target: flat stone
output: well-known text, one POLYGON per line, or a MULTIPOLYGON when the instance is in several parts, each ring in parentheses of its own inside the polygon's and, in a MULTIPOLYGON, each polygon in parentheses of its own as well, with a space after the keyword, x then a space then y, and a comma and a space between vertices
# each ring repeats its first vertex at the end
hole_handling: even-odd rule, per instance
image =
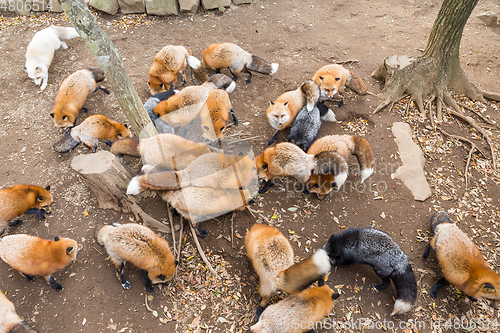
POLYGON ((246 4, 251 4, 252 2, 252 0, 233 0, 233 2, 235 5, 246 4))
POLYGON ((48 7, 51 12, 62 12, 64 11, 61 6, 57 0, 48 0, 48 7))
POLYGON ((98 10, 102 11, 111 15, 114 15, 118 13, 119 9, 118 3, 117 0, 90 0, 88 3, 89 5, 98 10))
POLYGON ((196 12, 198 9, 200 4, 200 0, 178 0, 179 4, 180 12, 196 12))
POLYGON ((140 13, 145 13, 145 5, 143 0, 118 0, 118 3, 121 13, 125 14, 140 13))
POLYGON ((493 12, 491 10, 477 16, 480 19, 484 22, 487 24, 485 25, 492 26, 497 25, 497 21, 498 17, 497 13, 493 12))
POLYGON ((424 201, 432 194, 430 187, 426 180, 424 172, 425 158, 423 153, 420 149, 418 145, 413 142, 412 137, 412 132, 408 123, 396 122, 392 126, 392 131, 395 136, 395 140, 398 146, 401 160, 403 165, 398 168, 395 173, 391 175, 392 179, 396 178, 402 180, 412 193, 415 200, 424 201))
POLYGON ((222 7, 230 6, 231 2, 231 0, 201 0, 201 2, 204 8, 207 9, 214 9, 222 7))
POLYGON ((157 15, 161 16, 172 15, 178 15, 178 12, 176 0, 145 0, 146 10, 147 13, 151 15, 157 15))

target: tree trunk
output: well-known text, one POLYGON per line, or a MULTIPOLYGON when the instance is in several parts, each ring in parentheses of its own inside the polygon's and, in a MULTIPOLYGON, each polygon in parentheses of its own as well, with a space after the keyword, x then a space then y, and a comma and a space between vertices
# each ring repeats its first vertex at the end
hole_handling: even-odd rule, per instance
POLYGON ((139 97, 135 90, 122 62, 119 51, 99 25, 94 17, 89 10, 84 0, 58 0, 66 14, 68 18, 94 55, 110 84, 114 94, 126 115, 130 123, 133 130, 141 137, 149 137, 158 134, 139 97))

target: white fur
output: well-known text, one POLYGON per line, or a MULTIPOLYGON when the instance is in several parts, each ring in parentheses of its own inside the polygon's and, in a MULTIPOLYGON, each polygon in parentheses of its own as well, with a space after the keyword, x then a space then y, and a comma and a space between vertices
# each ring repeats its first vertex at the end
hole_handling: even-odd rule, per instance
POLYGON ((130 182, 127 188, 127 190, 126 194, 129 195, 136 195, 140 193, 141 193, 140 185, 138 180, 138 176, 135 176, 130 182))
POLYGON ((329 272, 331 268, 330 260, 328 255, 324 249, 318 249, 314 254, 312 257, 314 262, 318 268, 318 272, 321 274, 325 274, 329 272))
POLYGON ((27 47, 26 56, 25 70, 30 78, 33 79, 36 85, 41 85, 40 89, 43 90, 46 88, 48 79, 48 71, 54 56, 54 52, 62 46, 64 50, 67 48, 67 44, 60 39, 71 39, 79 36, 74 28, 67 28, 51 26, 36 33, 27 47))
POLYGON ((281 123, 277 121, 273 114, 271 113, 270 112, 267 116, 271 126, 275 129, 277 130, 281 130, 282 128, 281 129, 282 124, 288 121, 290 117, 289 116, 287 113, 283 118, 281 123))
POLYGON ((334 113, 331 109, 328 109, 328 110, 327 114, 322 117, 321 118, 322 121, 326 121, 335 122, 337 121, 336 117, 334 113))
POLYGON ((394 309, 390 316, 392 316, 396 314, 400 314, 405 313, 411 310, 412 306, 411 303, 404 301, 400 299, 397 299, 394 305, 394 309))
POLYGON ((230 93, 233 92, 236 86, 236 84, 234 81, 226 88, 226 92, 230 93))
POLYGON ((189 55, 187 59, 187 61, 188 65, 192 68, 198 69, 201 68, 202 65, 200 61, 196 57, 189 55))
POLYGON ((345 182, 348 176, 348 174, 347 172, 343 172, 335 176, 335 182, 337 186, 337 188, 341 188, 345 182))
MULTIPOLYGON (((279 64, 277 63, 272 63, 271 66, 272 70, 270 74, 268 75, 272 75, 276 73, 279 67, 279 64)), ((311 109, 312 111, 312 108, 311 109)))
POLYGON ((368 169, 363 169, 361 172, 361 179, 362 177, 361 183, 363 183, 363 181, 371 175, 374 171, 373 167, 368 169))
POLYGON ((143 166, 141 170, 143 173, 147 173, 151 172, 154 168, 155 166, 150 164, 147 164, 143 165, 143 166))

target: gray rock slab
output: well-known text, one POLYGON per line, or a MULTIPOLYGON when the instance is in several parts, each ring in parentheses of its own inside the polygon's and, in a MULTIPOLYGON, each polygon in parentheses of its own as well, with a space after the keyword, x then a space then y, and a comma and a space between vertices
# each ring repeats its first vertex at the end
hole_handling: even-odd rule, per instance
POLYGON ((178 15, 177 3, 176 0, 145 0, 146 12, 151 15, 165 16, 168 15, 178 15))
POLYGON ((252 2, 252 0, 233 0, 233 2, 235 5, 246 4, 251 4, 252 2))
POLYGON ((181 12, 196 12, 198 9, 200 4, 200 0, 178 0, 179 4, 179 8, 181 12))
POLYGON ((114 15, 118 13, 119 9, 118 3, 117 0, 90 0, 88 4, 94 8, 109 14, 114 15))
POLYGON ((425 157, 418 145, 413 142, 412 137, 412 132, 410 127, 407 123, 399 122, 395 122, 392 126, 392 131, 395 136, 395 142, 397 143, 400 156, 403 165, 399 167, 391 177, 392 179, 396 178, 401 180, 409 188, 413 195, 415 200, 424 201, 432 194, 424 174, 425 157))
POLYGON ((231 0, 201 0, 202 4, 205 9, 212 9, 219 8, 227 6, 230 6, 231 2, 231 0))
POLYGON ((118 3, 121 13, 125 14, 140 13, 145 13, 145 7, 144 0, 118 0, 118 3))
POLYGON ((476 16, 484 22, 487 24, 485 25, 492 26, 497 25, 497 21, 498 17, 497 13, 494 12, 490 10, 482 14, 476 16))

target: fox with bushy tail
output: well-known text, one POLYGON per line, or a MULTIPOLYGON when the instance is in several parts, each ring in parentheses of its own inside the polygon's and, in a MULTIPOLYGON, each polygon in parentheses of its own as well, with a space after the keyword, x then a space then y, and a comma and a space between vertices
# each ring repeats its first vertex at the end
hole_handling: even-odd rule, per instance
POLYGON ((382 283, 373 285, 374 290, 379 291, 389 286, 392 279, 397 292, 397 297, 392 315, 405 313, 410 311, 416 299, 417 291, 417 285, 414 273, 406 255, 396 243, 392 240, 390 236, 380 230, 369 228, 358 229, 354 228, 346 230, 340 234, 332 235, 324 248, 330 258, 331 265, 362 264, 366 264, 370 265, 378 276, 382 279, 382 283))

